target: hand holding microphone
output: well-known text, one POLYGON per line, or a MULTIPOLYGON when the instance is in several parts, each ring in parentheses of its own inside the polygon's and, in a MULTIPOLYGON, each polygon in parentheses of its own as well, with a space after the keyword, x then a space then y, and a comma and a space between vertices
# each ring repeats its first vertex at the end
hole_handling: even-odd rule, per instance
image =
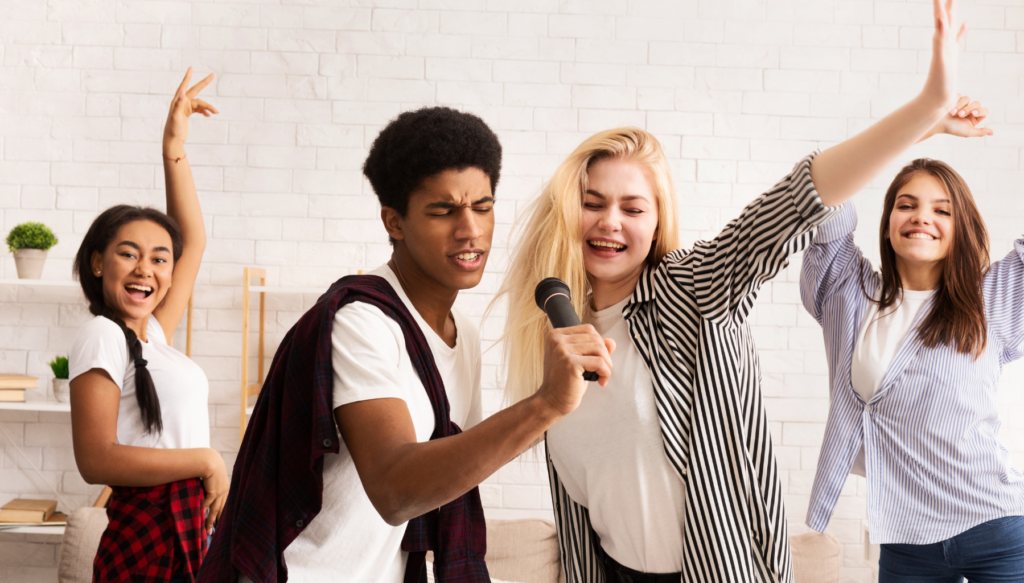
POLYGON ((586 381, 596 381, 602 386, 606 385, 612 369, 611 355, 615 347, 614 341, 602 338, 591 325, 582 325, 571 303, 571 292, 564 282, 556 278, 547 278, 538 284, 535 294, 536 303, 548 316, 554 329, 548 334, 545 350, 544 381, 539 393, 545 393, 549 401, 563 414, 567 414, 577 407, 586 388, 586 381))

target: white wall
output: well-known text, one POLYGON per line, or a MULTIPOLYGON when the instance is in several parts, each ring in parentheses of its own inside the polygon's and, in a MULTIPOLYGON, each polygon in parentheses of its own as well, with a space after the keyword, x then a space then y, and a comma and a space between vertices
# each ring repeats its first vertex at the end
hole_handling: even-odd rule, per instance
MULTIPOLYGON (((210 377, 213 442, 231 464, 237 449, 242 265, 266 266, 274 285, 325 285, 340 276, 383 263, 390 254, 375 198, 358 170, 378 129, 400 111, 440 103, 479 113, 499 134, 506 152, 498 191, 496 249, 483 284, 458 300, 464 309, 480 317, 502 273, 512 222, 564 156, 591 132, 619 125, 637 125, 657 134, 673 164, 686 244, 711 235, 808 152, 846 138, 911 97, 922 84, 930 53, 931 2, 883 0, 438 0, 234 2, 61 0, 0 0, 0 215, 4 232, 24 220, 42 220, 62 239, 48 261, 44 278, 68 279, 72 254, 97 211, 121 202, 163 206, 159 137, 169 98, 188 65, 218 78, 203 95, 223 113, 192 122, 188 148, 211 238, 196 288, 195 359, 210 377)), ((995 137, 969 143, 941 137, 914 149, 905 159, 926 155, 949 161, 969 180, 991 229, 994 256, 1004 255, 1024 223, 1020 155, 1024 140, 1024 7, 1021 0, 965 0, 962 13, 972 28, 961 61, 961 89, 991 106, 995 137)), ((752 321, 762 357, 766 399, 794 532, 800 532, 827 411, 827 380, 820 331, 798 304, 795 265, 764 288, 752 321)), ((0 286, 0 371, 50 376, 44 362, 69 349, 77 327, 87 317, 77 291, 0 286)), ((71 505, 87 503, 97 492, 75 472, 68 414, 0 412, 0 424, 71 505)), ((489 516, 551 516, 545 478, 535 460, 508 465, 481 488, 489 516)), ((872 581, 863 543, 864 480, 852 477, 829 528, 844 545, 844 581, 872 581)), ((53 580, 55 547, 0 535, 0 581, 53 580)), ((0 463, 0 499, 50 491, 5 441, 0 463)), ((873 254, 882 189, 895 172, 895 167, 856 200, 863 220, 858 240, 873 254)), ((278 339, 314 298, 271 297, 270 331, 278 339)), ((1019 417, 1024 400, 1019 369, 1009 369, 1003 397, 1007 421, 1019 417)), ((486 409, 500 406, 496 349, 485 356, 486 409)), ((1006 427, 1005 440, 1018 459, 1024 458, 1024 427, 1006 427)), ((0 259, 0 278, 16 277, 10 255, 0 259)), ((501 322, 484 322, 484 339, 494 339, 501 322)))

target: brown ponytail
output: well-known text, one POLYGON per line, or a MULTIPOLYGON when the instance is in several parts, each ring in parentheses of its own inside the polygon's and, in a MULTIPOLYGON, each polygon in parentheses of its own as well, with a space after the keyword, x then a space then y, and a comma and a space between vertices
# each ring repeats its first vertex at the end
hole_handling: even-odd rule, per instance
POLYGON ((114 315, 108 307, 104 306, 104 311, 101 315, 109 319, 119 326, 125 336, 129 357, 133 361, 135 368, 135 384, 136 398, 139 405, 146 433, 163 433, 162 416, 159 400, 154 383, 147 367, 148 362, 142 357, 142 343, 137 337, 136 333, 125 325, 124 321, 114 315))

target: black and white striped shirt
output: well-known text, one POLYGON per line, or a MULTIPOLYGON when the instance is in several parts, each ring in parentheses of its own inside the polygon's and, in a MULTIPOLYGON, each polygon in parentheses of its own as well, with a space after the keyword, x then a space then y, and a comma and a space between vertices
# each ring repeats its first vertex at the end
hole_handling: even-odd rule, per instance
MULTIPOLYGON (((791 583, 793 578, 783 494, 762 401, 759 362, 747 321, 760 287, 787 265, 789 256, 809 245, 814 227, 830 219, 838 210, 823 206, 809 176, 813 154, 800 161, 786 178, 754 201, 712 241, 698 242, 691 251, 679 250, 669 253, 658 266, 645 269, 624 312, 634 342, 651 372, 666 455, 686 485, 686 514, 683 530, 683 583, 791 583)), ((566 583, 602 583, 606 581, 588 509, 569 499, 548 456, 548 468, 566 583)))

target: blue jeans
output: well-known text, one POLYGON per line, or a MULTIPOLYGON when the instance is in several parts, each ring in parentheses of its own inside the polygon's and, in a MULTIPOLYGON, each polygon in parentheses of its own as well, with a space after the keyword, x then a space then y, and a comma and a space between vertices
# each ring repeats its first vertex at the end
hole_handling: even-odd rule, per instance
POLYGON ((945 541, 928 545, 882 544, 879 562, 879 583, 962 583, 965 578, 971 583, 1024 583, 1024 516, 1009 516, 983 523, 945 541))

